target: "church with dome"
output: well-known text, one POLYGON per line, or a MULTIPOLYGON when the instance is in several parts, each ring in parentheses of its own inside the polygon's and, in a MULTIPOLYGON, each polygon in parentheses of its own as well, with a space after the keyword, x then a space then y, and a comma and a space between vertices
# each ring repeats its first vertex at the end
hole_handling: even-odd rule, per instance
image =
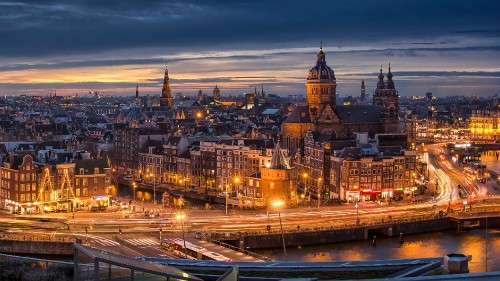
POLYGON ((293 151, 302 146, 304 137, 308 131, 314 132, 329 136, 331 140, 352 138, 356 132, 367 132, 372 137, 379 133, 396 133, 398 129, 398 93, 395 88, 390 66, 387 75, 383 75, 381 67, 378 79, 377 87, 374 92, 372 104, 348 105, 336 105, 337 95, 336 91, 337 83, 333 69, 326 64, 326 57, 321 46, 317 56, 316 65, 309 70, 306 82, 306 103, 297 104, 282 125, 282 132, 283 146, 293 151))

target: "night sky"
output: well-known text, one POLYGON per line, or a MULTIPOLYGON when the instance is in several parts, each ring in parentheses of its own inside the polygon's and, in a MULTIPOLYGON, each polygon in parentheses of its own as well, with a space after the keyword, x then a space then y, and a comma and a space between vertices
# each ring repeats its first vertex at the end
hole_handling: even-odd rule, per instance
POLYGON ((56 90, 58 94, 85 94, 93 90, 110 95, 131 95, 135 93, 135 84, 139 83, 141 95, 160 95, 165 61, 168 62, 173 91, 191 95, 200 89, 209 94, 217 82, 223 96, 253 91, 251 87, 264 85, 266 92, 282 95, 305 94, 305 81, 308 69, 314 65, 319 46, 322 40, 327 62, 335 71, 340 96, 359 95, 361 80, 365 80, 368 94, 374 90, 381 64, 386 72, 390 62, 396 87, 402 96, 423 95, 429 91, 438 96, 475 94, 481 96, 500 94, 500 1, 399 0, 315 1, 230 0, 226 1, 195 0, 169 1, 94 0, 88 1, 0 0, 0 95, 47 95, 56 90))

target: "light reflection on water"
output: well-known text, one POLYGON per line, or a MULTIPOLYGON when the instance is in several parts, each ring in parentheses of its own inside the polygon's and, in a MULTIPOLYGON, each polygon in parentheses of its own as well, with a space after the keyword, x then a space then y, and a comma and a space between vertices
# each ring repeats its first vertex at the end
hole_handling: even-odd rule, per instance
MULTIPOLYGON (((293 247, 287 248, 287 257, 289 261, 306 261, 311 262, 334 261, 353 261, 362 260, 395 259, 423 258, 442 257, 451 253, 461 253, 467 255, 471 255, 472 259, 469 263, 469 268, 470 272, 481 272, 485 270, 485 229, 480 229, 463 232, 459 235, 454 231, 437 232, 405 236, 403 244, 399 242, 399 236, 390 238, 377 239, 377 245, 373 246, 371 240, 325 245, 301 247, 293 247)), ((500 255, 500 231, 496 230, 488 230, 488 271, 500 271, 500 263, 497 259, 500 255)), ((272 250, 262 250, 257 252, 277 260, 284 260, 283 249, 274 249, 272 250)))

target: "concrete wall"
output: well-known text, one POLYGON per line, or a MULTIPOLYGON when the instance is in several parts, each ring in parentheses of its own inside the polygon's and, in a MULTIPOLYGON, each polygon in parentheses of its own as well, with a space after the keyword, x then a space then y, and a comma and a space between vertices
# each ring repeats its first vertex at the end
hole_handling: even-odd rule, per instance
MULTIPOLYGON (((398 236, 400 232, 406 234, 411 234, 444 230, 457 229, 457 224, 448 218, 440 218, 438 219, 422 221, 404 222, 383 225, 375 227, 373 226, 364 226, 356 228, 352 228, 333 230, 325 230, 310 232, 301 232, 285 233, 285 242, 287 246, 294 246, 317 245, 359 240, 371 239, 374 234, 379 237, 388 236, 398 236)), ((281 234, 277 233, 266 235, 251 235, 242 237, 244 247, 248 249, 277 248, 282 247, 282 241, 281 234)))
POLYGON ((66 242, 44 241, 29 241, 7 240, 0 240, 0 253, 17 254, 32 254, 55 255, 73 255, 73 242, 66 242))
MULTIPOLYGON (((314 232, 285 233, 285 241, 287 246, 298 246, 322 244, 327 244, 339 242, 358 240, 363 240, 365 236, 365 229, 360 227, 361 228, 354 228, 338 230, 326 230, 314 232)), ((282 247, 282 241, 281 234, 270 234, 268 235, 263 235, 245 236, 243 239, 243 243, 245 248, 253 249, 274 248, 282 247)))

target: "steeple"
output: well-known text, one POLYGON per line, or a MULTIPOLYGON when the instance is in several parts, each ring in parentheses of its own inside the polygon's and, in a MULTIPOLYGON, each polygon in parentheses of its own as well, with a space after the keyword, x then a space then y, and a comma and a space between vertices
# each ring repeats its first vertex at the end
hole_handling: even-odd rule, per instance
POLYGON ((203 94, 201 89, 200 89, 197 96, 198 101, 201 102, 203 99, 203 94))
POLYGON ((385 84, 387 90, 388 89, 395 89, 394 83, 392 79, 393 77, 393 73, 392 75, 391 68, 390 64, 389 62, 389 67, 388 72, 386 76, 387 77, 386 86, 385 84))
POLYGON ((384 80, 384 76, 382 72, 382 64, 380 67, 380 72, 379 77, 378 75, 379 80, 377 84, 377 89, 383 89, 385 88, 385 84, 383 78, 384 80))
POLYGON ((220 93, 220 89, 218 88, 217 83, 213 91, 213 95, 214 101, 220 101, 221 97, 220 93))
POLYGON ((361 97, 360 97, 362 101, 365 101, 366 97, 366 92, 364 80, 362 80, 361 87, 361 97))
POLYGON ((275 145, 275 149, 274 149, 271 161, 271 167, 269 168, 276 169, 291 169, 291 167, 288 162, 285 155, 283 150, 282 150, 280 145, 280 141, 278 140, 277 144, 275 145))
POLYGON ((169 79, 168 66, 166 62, 165 70, 163 86, 162 90, 162 94, 160 98, 160 106, 167 107, 167 109, 172 109, 173 107, 173 99, 170 86, 170 81, 169 79))
POLYGON ((170 97, 171 95, 171 91, 169 78, 168 67, 167 63, 166 62, 164 77, 164 79, 162 91, 162 97, 170 97))
POLYGON ((326 64, 325 54, 323 52, 322 40, 320 43, 320 50, 317 55, 317 64, 326 64))

